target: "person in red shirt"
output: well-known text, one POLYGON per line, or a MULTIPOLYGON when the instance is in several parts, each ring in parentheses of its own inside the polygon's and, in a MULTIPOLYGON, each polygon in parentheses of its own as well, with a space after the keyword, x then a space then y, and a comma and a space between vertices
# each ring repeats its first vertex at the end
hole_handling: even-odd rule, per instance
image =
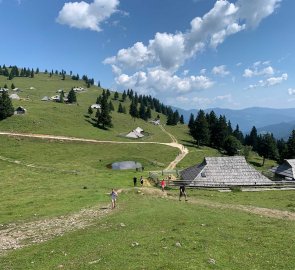
POLYGON ((164 192, 164 191, 165 185, 166 187, 165 181, 166 180, 162 179, 161 184, 162 191, 164 192))

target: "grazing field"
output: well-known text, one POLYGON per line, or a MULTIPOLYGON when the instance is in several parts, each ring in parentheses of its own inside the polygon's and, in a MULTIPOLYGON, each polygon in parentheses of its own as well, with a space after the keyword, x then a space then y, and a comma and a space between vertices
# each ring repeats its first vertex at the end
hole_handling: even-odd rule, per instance
MULTIPOLYGON (((27 269, 163 269, 294 269, 295 213, 295 197, 293 191, 241 192, 223 193, 205 190, 188 190, 189 200, 178 202, 178 189, 167 189, 164 193, 147 180, 149 171, 164 170, 179 153, 179 149, 154 143, 140 144, 95 143, 76 141, 0 136, 0 270, 27 269), (145 167, 143 172, 133 170, 117 171, 109 169, 112 162, 130 160, 139 162, 145 167), (119 193, 116 209, 111 210, 109 193, 114 187, 119 193), (142 175, 145 179, 143 187, 134 188, 132 179, 142 175)), ((70 90, 74 86, 86 87, 81 81, 63 80, 55 75, 38 74, 33 78, 14 78, 11 82, 23 90, 19 94, 23 100, 13 102, 14 106, 24 106, 28 111, 27 115, 11 117, 0 122, 0 131, 56 135, 109 141, 136 142, 122 136, 139 126, 145 130, 146 136, 137 142, 166 142, 177 141, 189 149, 189 153, 175 168, 182 169, 202 162, 205 156, 221 156, 220 151, 207 147, 196 147, 192 142, 185 125, 165 126, 171 137, 159 127, 138 119, 134 120, 130 116, 113 112, 114 129, 104 130, 94 127, 92 118, 87 113, 88 107, 95 102, 102 89, 97 87, 92 87, 77 95, 78 105, 71 105, 40 101, 43 96, 54 96, 58 89, 70 90)), ((248 160, 257 169, 265 171, 276 163, 268 160, 261 168, 262 159, 252 152, 248 160)), ((9 81, 0 76, 0 87, 9 81)), ((116 110, 120 102, 112 100, 116 110)), ((165 123, 165 117, 161 114, 161 120, 165 123)), ((129 100, 123 104, 128 108, 129 100)))
MULTIPOLYGON (((95 123, 95 111, 90 117, 88 114, 88 107, 96 102, 97 97, 102 93, 102 89, 95 86, 87 88, 82 81, 74 81, 68 77, 63 81, 60 76, 54 75, 51 77, 47 74, 40 73, 33 78, 18 78, 8 81, 6 77, 0 76, 0 85, 1 87, 6 83, 9 88, 12 83, 23 91, 17 93, 22 100, 13 100, 14 107, 22 106, 28 110, 26 115, 13 116, 0 122, 0 130, 3 131, 59 135, 102 140, 131 141, 123 136, 139 126, 144 129, 146 136, 139 141, 149 141, 170 142, 170 138, 164 133, 159 131, 159 127, 140 119, 134 119, 128 114, 123 114, 117 113, 119 102, 118 100, 111 100, 116 110, 112 112, 113 129, 107 130, 102 130, 92 125, 95 123), (86 91, 77 94, 77 104, 62 104, 50 101, 40 101, 45 96, 51 97, 57 94, 57 90, 62 89, 67 92, 73 87, 83 87, 86 91)), ((123 104, 128 112, 130 103, 128 98, 123 104)), ((161 115, 163 122, 167 121, 165 116, 161 115)), ((153 110, 153 118, 157 115, 153 110)), ((9 94, 14 93, 10 89, 9 94)))

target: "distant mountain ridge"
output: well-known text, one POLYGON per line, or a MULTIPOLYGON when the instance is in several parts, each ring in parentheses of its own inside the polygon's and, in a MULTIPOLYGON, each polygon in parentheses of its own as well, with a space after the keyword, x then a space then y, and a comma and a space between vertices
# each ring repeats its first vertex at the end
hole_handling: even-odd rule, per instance
MULTIPOLYGON (((285 137, 287 131, 294 126, 293 120, 295 123, 295 108, 279 109, 268 108, 258 107, 252 107, 239 110, 226 109, 220 108, 215 108, 205 109, 206 113, 213 110, 217 116, 221 115, 225 115, 228 121, 230 119, 233 129, 238 124, 242 132, 248 133, 254 125, 260 132, 271 132, 271 130, 276 131, 275 133, 277 138, 285 137), (285 128, 280 130, 284 123, 285 128), (275 125, 280 125, 276 128, 275 125)), ((185 110, 177 108, 180 114, 183 114, 185 121, 188 122, 191 112, 196 116, 198 110, 185 110)))

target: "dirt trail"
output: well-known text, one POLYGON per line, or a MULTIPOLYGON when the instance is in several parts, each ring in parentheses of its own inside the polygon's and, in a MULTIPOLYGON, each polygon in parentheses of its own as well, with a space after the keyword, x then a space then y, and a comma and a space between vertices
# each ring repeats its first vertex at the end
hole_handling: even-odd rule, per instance
POLYGON ((83 209, 79 212, 71 215, 57 217, 49 219, 39 220, 21 224, 9 224, 4 226, 0 226, 0 256, 5 254, 8 250, 13 250, 22 248, 29 245, 41 243, 49 240, 55 237, 60 236, 68 232, 77 230, 85 228, 93 224, 96 220, 101 218, 110 213, 111 209, 108 207, 96 207, 89 209, 83 209))
MULTIPOLYGON (((170 133, 165 130, 163 126, 159 125, 163 132, 165 132, 170 137, 172 141, 171 143, 151 142, 137 142, 117 141, 113 141, 89 139, 72 137, 63 136, 59 136, 40 134, 28 134, 22 133, 4 132, 0 131, 0 135, 9 136, 20 137, 35 138, 52 140, 67 141, 87 142, 90 143, 97 143, 124 144, 154 144, 165 145, 170 147, 177 148, 180 150, 180 154, 171 162, 165 170, 169 170, 174 169, 177 164, 188 154, 188 149, 183 147, 183 145, 178 143, 176 138, 170 133)), ((4 160, 4 156, 2 159, 4 160)))
POLYGON ((161 130, 165 133, 171 138, 172 142, 170 145, 176 147, 180 149, 180 153, 179 154, 165 169, 166 170, 173 170, 176 166, 189 152, 190 151, 181 144, 179 143, 178 142, 175 136, 170 133, 161 125, 160 126, 161 130))
MULTIPOLYGON (((84 209, 74 214, 47 219, 40 220, 19 224, 0 225, 0 256, 5 255, 10 250, 18 249, 35 244, 41 243, 62 235, 69 232, 85 228, 94 224, 97 220, 102 218, 111 213, 112 211, 109 206, 105 207, 98 206, 88 209, 84 209)), ((228 209, 245 212, 265 217, 280 219, 284 220, 295 221, 295 213, 282 210, 243 205, 236 205, 214 202, 207 200, 188 198, 189 200, 185 203, 193 204, 210 208, 223 209, 228 209)), ((136 188, 139 195, 148 196, 159 197, 175 201, 179 198, 166 192, 162 192, 159 188, 152 188, 144 187, 142 188, 136 188)), ((133 188, 132 188, 118 190, 118 193, 132 191, 135 189, 133 188)))

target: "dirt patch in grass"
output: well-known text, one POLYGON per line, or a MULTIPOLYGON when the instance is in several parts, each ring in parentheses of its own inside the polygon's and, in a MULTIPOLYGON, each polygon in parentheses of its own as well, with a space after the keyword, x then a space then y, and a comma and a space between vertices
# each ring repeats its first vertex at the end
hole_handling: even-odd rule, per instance
POLYGON ((66 233, 72 231, 85 228, 91 225, 96 221, 111 212, 110 207, 103 207, 101 206, 88 209, 83 209, 79 212, 71 215, 36 221, 20 224, 16 224, 0 225, 0 256, 5 254, 7 251, 22 248, 33 244, 40 243, 44 242, 58 236, 61 236, 66 233))

